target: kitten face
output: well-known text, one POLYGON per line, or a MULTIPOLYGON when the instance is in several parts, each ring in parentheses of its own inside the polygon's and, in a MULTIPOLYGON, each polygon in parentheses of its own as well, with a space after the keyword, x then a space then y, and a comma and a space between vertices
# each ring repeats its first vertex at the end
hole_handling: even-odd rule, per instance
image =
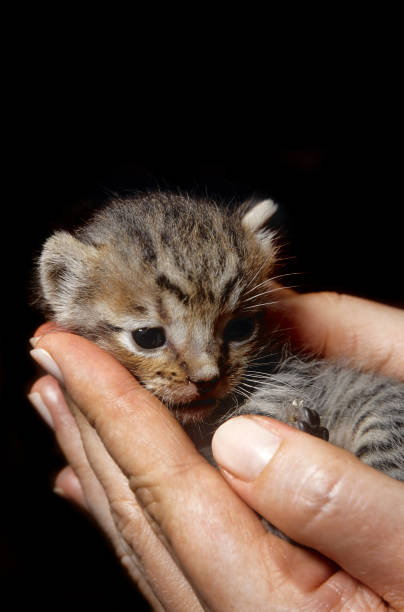
POLYGON ((74 237, 63 232, 55 234, 45 245, 40 262, 40 277, 45 304, 61 326, 86 336, 110 352, 137 377, 142 384, 161 399, 182 422, 202 419, 214 409, 217 400, 225 397, 235 389, 252 357, 256 355, 262 340, 263 330, 261 326, 263 294, 271 288, 267 280, 273 270, 275 251, 270 233, 262 229, 273 210, 273 203, 263 202, 247 210, 230 214, 205 201, 196 202, 180 196, 161 194, 151 194, 131 200, 116 201, 74 237))
POLYGON ((226 397, 237 385, 251 357, 257 354, 261 323, 260 313, 238 307, 234 312, 212 308, 203 310, 199 297, 194 303, 181 304, 170 288, 159 293, 155 306, 150 305, 140 318, 119 316, 114 319, 118 324, 108 337, 104 337, 103 346, 113 354, 152 392, 174 411, 178 419, 184 422, 204 417, 214 409, 217 400, 226 397))

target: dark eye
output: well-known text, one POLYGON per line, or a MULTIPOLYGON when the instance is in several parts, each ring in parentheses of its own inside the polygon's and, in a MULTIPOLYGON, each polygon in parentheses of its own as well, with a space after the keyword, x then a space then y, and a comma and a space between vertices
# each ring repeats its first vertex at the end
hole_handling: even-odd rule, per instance
POLYGON ((229 342, 236 341, 241 341, 246 340, 251 337, 254 331, 255 327, 255 320, 252 318, 235 318, 229 322, 226 326, 224 330, 223 336, 225 341, 229 342))
POLYGON ((132 332, 133 338, 138 345, 143 348, 148 349, 154 349, 162 346, 165 344, 166 340, 164 329, 160 327, 149 328, 145 327, 146 328, 140 328, 132 332))

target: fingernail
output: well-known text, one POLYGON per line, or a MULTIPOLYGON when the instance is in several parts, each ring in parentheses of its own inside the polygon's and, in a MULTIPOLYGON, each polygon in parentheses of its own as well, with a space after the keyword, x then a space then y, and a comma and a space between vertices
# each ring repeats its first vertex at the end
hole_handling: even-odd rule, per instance
POLYGON ((66 497, 65 492, 62 488, 56 486, 53 488, 53 492, 57 495, 64 498, 66 497))
POLYGON ((238 478, 247 481, 255 480, 273 457, 280 445, 281 439, 271 431, 259 424, 257 420, 249 417, 236 417, 226 422, 217 429, 212 441, 212 448, 215 460, 222 467, 238 478))
POLYGON ((58 366, 54 360, 48 352, 41 348, 30 350, 31 357, 43 367, 46 371, 57 379, 60 383, 64 385, 64 382, 62 374, 58 366))
POLYGON ((32 347, 35 347, 40 338, 40 336, 35 336, 31 338, 30 337, 29 341, 32 347))
POLYGON ((53 430, 53 426, 54 428, 52 417, 41 396, 37 391, 32 393, 28 394, 28 398, 31 403, 43 419, 53 430))

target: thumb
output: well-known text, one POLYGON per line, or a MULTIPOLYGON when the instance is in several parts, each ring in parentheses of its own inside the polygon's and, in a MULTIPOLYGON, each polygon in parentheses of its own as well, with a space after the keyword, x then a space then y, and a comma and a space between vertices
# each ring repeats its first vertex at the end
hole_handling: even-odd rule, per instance
POLYGON ((404 512, 404 485, 368 467, 346 451, 266 417, 243 416, 231 419, 219 427, 214 436, 212 444, 214 457, 226 480, 244 501, 266 519, 297 542, 320 552, 337 563, 349 574, 368 586, 399 609, 404 600, 404 512))

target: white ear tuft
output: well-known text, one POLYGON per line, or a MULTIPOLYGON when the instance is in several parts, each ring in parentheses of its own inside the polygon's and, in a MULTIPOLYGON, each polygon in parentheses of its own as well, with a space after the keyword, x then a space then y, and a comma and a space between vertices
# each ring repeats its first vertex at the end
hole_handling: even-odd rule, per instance
POLYGON ((241 222, 242 226, 244 229, 253 233, 260 247, 265 253, 269 255, 273 248, 273 238, 274 234, 265 225, 277 209, 277 205, 270 199, 266 199, 256 204, 242 217, 241 222))
POLYGON ((264 226, 265 224, 276 211, 278 206, 270 199, 266 199, 258 203, 246 213, 243 217, 241 221, 242 226, 246 229, 248 229, 253 232, 256 232, 264 226))

